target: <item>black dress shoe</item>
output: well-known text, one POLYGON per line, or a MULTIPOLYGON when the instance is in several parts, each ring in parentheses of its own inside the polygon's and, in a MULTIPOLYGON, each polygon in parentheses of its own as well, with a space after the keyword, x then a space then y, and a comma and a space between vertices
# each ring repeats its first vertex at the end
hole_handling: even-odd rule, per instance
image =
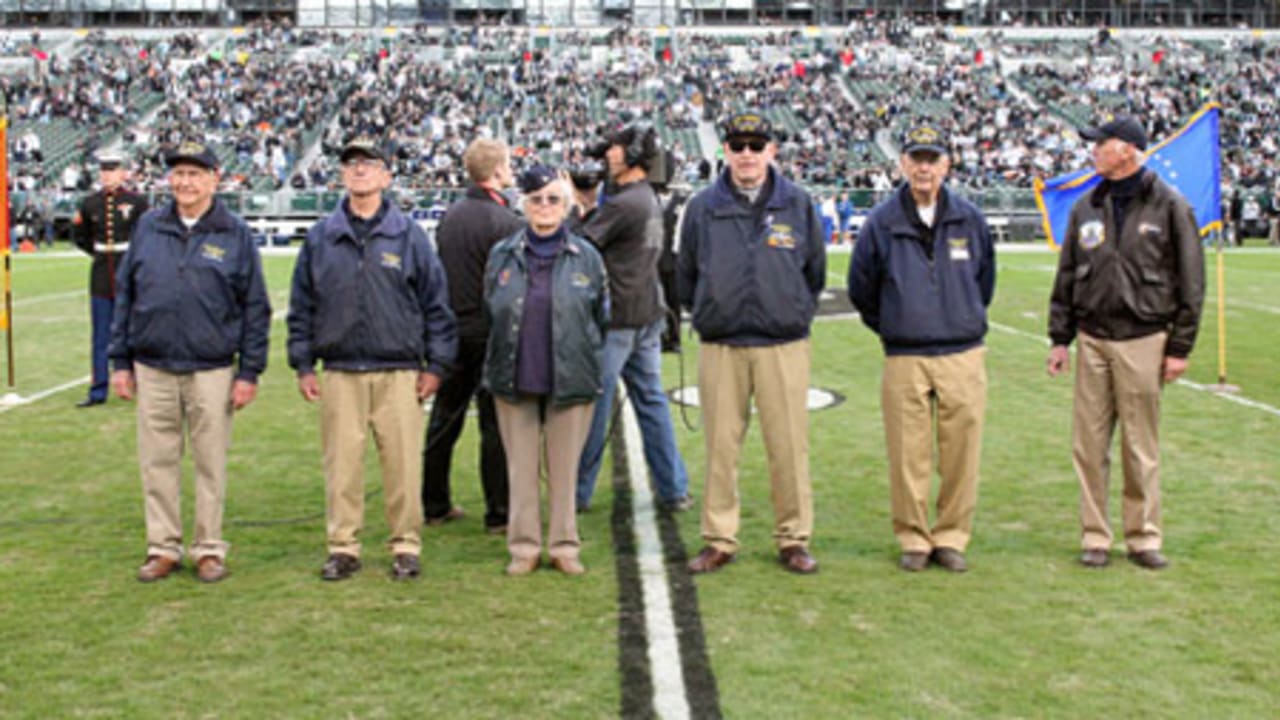
POLYGON ((105 399, 86 398, 75 405, 78 408, 89 408, 98 405, 102 405, 106 403, 105 399))
POLYGON ((406 580, 417 578, 420 574, 420 565, 418 556, 405 553, 395 555, 391 570, 391 574, 394 580, 406 580))
POLYGON ((348 579, 361 568, 360 560, 352 555, 334 553, 329 556, 322 569, 322 579, 328 581, 336 581, 348 579))
POLYGON ((1082 565, 1089 568, 1104 568, 1109 562, 1109 555, 1108 551, 1104 549, 1095 548, 1083 550, 1079 560, 1082 565))
POLYGON ((819 565, 806 548, 796 545, 782 548, 779 555, 780 562, 788 571, 799 574, 811 574, 817 572, 819 565))
POLYGON ((1137 551, 1128 553, 1128 559, 1135 564, 1146 569, 1155 570, 1159 570, 1168 566, 1168 561, 1159 550, 1154 550, 1137 551))
POLYGON ((933 550, 930 558, 932 562, 949 571, 959 573, 966 572, 968 568, 966 559, 961 552, 953 548, 942 547, 938 547, 933 550))
POLYGON ((905 571, 912 572, 924 571, 928 563, 930 555, 929 553, 914 551, 906 551, 901 554, 899 562, 899 568, 905 571))

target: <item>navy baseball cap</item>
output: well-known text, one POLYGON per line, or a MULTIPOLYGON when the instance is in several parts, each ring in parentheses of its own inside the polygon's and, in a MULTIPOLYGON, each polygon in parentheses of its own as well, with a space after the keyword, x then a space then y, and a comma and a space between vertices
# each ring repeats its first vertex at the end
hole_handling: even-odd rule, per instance
POLYGON ((1141 123, 1131 116, 1118 116, 1103 124, 1082 129, 1079 133, 1083 139, 1095 142, 1113 138, 1135 145, 1139 150, 1145 150, 1148 144, 1148 137, 1141 123))
POLYGON ((198 165, 206 169, 214 170, 219 167, 218 159, 211 149, 204 144, 196 141, 184 141, 168 154, 165 161, 167 166, 171 168, 179 164, 186 163, 198 165))
POLYGON ((559 178, 551 168, 541 164, 535 164, 521 174, 518 185, 522 193, 527 194, 537 192, 559 178))
POLYGON ((380 141, 375 137, 368 135, 359 135, 348 141, 344 146, 340 154, 340 162, 345 162, 352 157, 359 155, 379 160, 385 163, 388 159, 387 154, 380 141))
POLYGON ((736 113, 722 123, 721 130, 722 139, 727 140, 734 137, 759 137, 770 141, 774 136, 771 122, 760 112, 752 110, 736 113))
POLYGON ((919 152, 932 152, 941 155, 949 155, 949 143, 946 133, 937 126, 929 124, 920 124, 910 128, 902 137, 902 152, 908 154, 919 152))

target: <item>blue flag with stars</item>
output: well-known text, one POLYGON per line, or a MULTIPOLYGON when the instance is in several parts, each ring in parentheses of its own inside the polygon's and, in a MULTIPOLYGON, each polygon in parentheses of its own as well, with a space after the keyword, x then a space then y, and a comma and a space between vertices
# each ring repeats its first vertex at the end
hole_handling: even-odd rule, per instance
MULTIPOLYGON (((1209 103, 1200 109, 1183 128, 1146 152, 1145 165, 1183 195, 1193 209, 1201 235, 1222 227, 1221 188, 1221 164, 1219 134, 1220 106, 1216 103, 1209 103)), ((1064 240, 1070 212, 1076 201, 1100 182, 1101 178, 1093 169, 1085 169, 1047 180, 1036 179, 1034 183, 1037 204, 1040 210, 1049 242, 1056 249, 1060 248, 1064 240)))

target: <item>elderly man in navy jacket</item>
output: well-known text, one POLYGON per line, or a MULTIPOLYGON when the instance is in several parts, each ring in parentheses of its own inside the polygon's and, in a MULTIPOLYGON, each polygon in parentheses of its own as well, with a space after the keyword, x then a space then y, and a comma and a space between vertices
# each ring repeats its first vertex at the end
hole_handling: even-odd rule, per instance
POLYGON ((360 136, 344 146, 340 158, 346 195, 338 209, 312 226, 297 259, 293 277, 288 324, 288 362, 296 372, 299 391, 307 402, 320 401, 326 494, 328 558, 322 569, 323 580, 345 580, 359 569, 364 508, 363 460, 369 429, 373 429, 381 461, 390 548, 394 558, 390 574, 399 581, 419 576, 420 530, 423 520, 420 498, 424 415, 420 404, 437 391, 444 372, 454 360, 458 347, 455 317, 450 308, 444 270, 423 231, 382 195, 392 182, 387 156, 378 140, 360 136), (316 361, 324 361, 324 374, 317 376, 316 361))
POLYGON ((951 165, 946 137, 937 128, 925 125, 912 128, 904 138, 900 166, 906 182, 872 210, 860 231, 848 275, 848 294, 866 325, 879 335, 886 354, 881 398, 889 465, 893 527, 902 550, 899 567, 908 571, 922 571, 931 561, 954 573, 968 570, 964 554, 972 533, 986 396, 985 347, 986 309, 992 298, 996 273, 993 243, 987 223, 976 206, 948 191, 943 183, 951 165), (928 500, 937 441, 936 463, 941 479, 935 522, 929 523, 928 500))
POLYGON ((685 210, 676 276, 682 304, 692 310, 692 322, 701 339, 699 354, 699 393, 705 425, 707 477, 701 532, 706 545, 688 565, 690 573, 714 572, 733 561, 737 554, 739 513, 737 464, 754 397, 766 446, 775 519, 773 534, 782 567, 794 573, 811 574, 819 568, 809 549, 813 525, 813 505, 809 473, 808 408, 810 329, 826 274, 825 241, 811 196, 781 175, 771 163, 777 151, 770 122, 759 113, 748 111, 731 116, 722 127, 727 168, 714 184, 696 195, 685 210))
POLYGON ((221 535, 226 485, 226 456, 234 413, 255 399, 257 378, 266 368, 271 311, 258 253, 248 226, 214 197, 220 175, 215 154, 201 143, 185 142, 166 158, 173 201, 146 214, 138 224, 117 273, 114 317, 108 354, 114 366, 112 383, 118 396, 126 400, 138 397, 137 446, 145 498, 147 557, 137 576, 145 583, 166 578, 178 567, 183 554, 180 493, 184 430, 189 434, 195 469, 195 524, 191 549, 201 582, 216 582, 225 577, 227 545, 221 535))

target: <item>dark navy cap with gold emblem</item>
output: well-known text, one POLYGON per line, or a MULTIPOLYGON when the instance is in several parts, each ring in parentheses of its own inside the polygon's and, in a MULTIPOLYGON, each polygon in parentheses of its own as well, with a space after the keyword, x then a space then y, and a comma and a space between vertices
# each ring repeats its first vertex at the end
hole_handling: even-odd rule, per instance
POLYGON ((1148 137, 1142 125, 1134 117, 1121 115, 1094 127, 1088 127, 1080 130, 1080 136, 1086 140, 1095 142, 1113 138, 1132 144, 1139 150, 1145 150, 1148 144, 1148 137))
POLYGON ((722 139, 727 140, 734 137, 757 137, 769 140, 774 138, 772 124, 762 113, 756 111, 744 111, 732 115, 722 123, 721 128, 722 139))
POLYGON ((363 156, 387 162, 388 157, 379 139, 370 135, 359 135, 347 141, 340 154, 340 161, 345 162, 354 156, 363 156))
POLYGON ((527 194, 537 192, 557 179, 557 174, 550 168, 541 164, 535 164, 522 173, 518 184, 522 193, 527 194))
POLYGON ((911 127, 902 137, 902 152, 908 154, 919 152, 930 152, 945 155, 949 155, 949 144, 945 132, 932 124, 922 124, 911 127))
POLYGON ((198 141, 189 140, 181 143, 167 155, 165 162, 169 168, 179 164, 185 163, 198 165, 206 169, 213 170, 218 168, 219 164, 217 157, 209 147, 198 141))

